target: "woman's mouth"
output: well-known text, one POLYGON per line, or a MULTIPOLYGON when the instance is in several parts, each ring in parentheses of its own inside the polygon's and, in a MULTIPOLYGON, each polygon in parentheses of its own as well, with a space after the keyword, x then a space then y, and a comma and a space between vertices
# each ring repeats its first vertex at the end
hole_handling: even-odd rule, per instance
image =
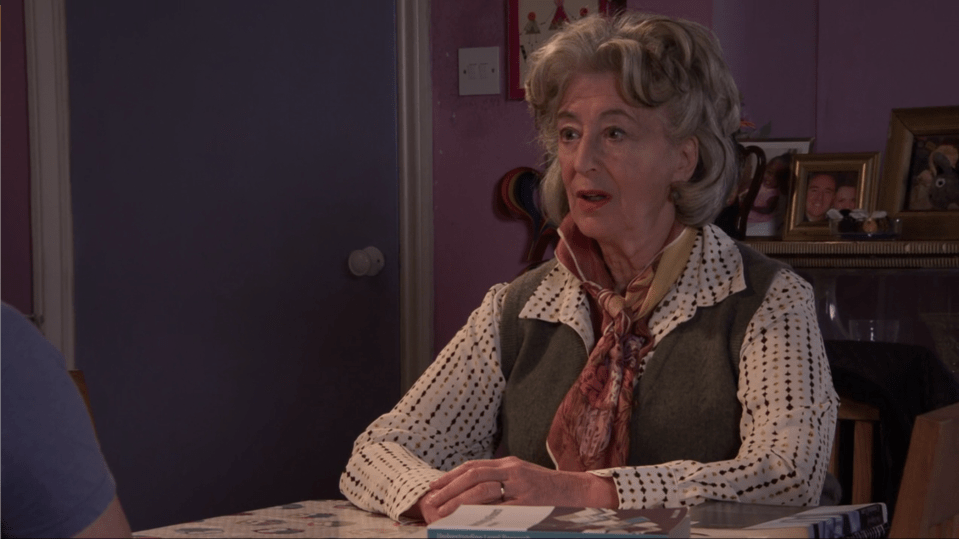
POLYGON ((580 205, 585 209, 597 209, 607 203, 611 198, 609 194, 605 192, 597 190, 583 190, 576 193, 577 198, 582 201, 580 205))
POLYGON ((577 196, 583 199, 590 201, 597 201, 607 199, 609 198, 609 194, 601 191, 595 190, 590 190, 586 191, 578 191, 577 196))

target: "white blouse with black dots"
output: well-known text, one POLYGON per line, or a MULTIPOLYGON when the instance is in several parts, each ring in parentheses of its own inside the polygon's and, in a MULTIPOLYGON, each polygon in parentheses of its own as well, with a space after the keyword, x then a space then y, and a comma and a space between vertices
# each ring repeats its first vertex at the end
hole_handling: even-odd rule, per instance
MULTIPOLYGON (((692 505, 711 500, 793 505, 818 505, 832 443, 838 405, 818 325, 811 286, 791 271, 781 269, 751 321, 742 346, 737 396, 744 408, 740 422, 741 449, 735 459, 715 462, 674 461, 657 465, 596 470, 591 473, 615 480, 621 508, 692 505), (786 394, 791 395, 791 410, 787 410, 786 394)), ((499 327, 506 283, 493 286, 467 322, 391 412, 379 417, 358 438, 339 484, 342 493, 357 506, 397 519, 428 491, 428 482, 465 461, 493 457, 498 412, 505 385, 499 362, 499 327)), ((716 227, 709 225, 700 230, 684 272, 653 313, 649 324, 656 342, 694 314, 697 308, 712 305, 745 288, 742 259, 734 242, 716 227)), ((563 323, 575 329, 589 351, 595 344, 586 294, 572 274, 560 264, 545 277, 519 316, 563 323)), ((645 361, 655 361, 655 347, 645 361)))

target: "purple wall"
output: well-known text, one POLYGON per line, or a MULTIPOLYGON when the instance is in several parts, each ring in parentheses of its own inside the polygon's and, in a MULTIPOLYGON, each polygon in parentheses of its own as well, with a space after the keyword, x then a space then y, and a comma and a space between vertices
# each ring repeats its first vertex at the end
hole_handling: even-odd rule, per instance
MULTIPOLYGON (((815 152, 882 151, 891 108, 956 104, 956 69, 942 69, 944 51, 952 51, 951 33, 935 30, 935 21, 959 20, 959 2, 940 0, 873 2, 866 0, 797 0, 778 2, 759 0, 630 0, 628 9, 656 11, 689 18, 714 27, 745 99, 747 116, 759 125, 771 122, 771 137, 816 137, 815 152)), ((540 154, 524 102, 507 100, 504 93, 491 96, 458 96, 456 73, 458 48, 499 45, 505 66, 506 3, 466 0, 432 3, 431 37, 434 109, 435 343, 437 351, 453 336, 491 284, 511 279, 521 270, 528 235, 524 223, 495 216, 493 208, 494 187, 503 174, 516 166, 537 166, 540 154)), ((22 19, 22 0, 8 2, 3 71, 4 135, 3 140, 3 299, 30 311, 29 205, 25 86, 22 82, 22 35, 11 21, 22 19)))
POLYGON ((816 135, 817 2, 810 0, 783 2, 769 2, 762 0, 714 0, 714 31, 720 40, 728 63, 743 97, 746 117, 761 127, 769 123, 771 128, 770 136, 780 138, 811 137, 816 135))
POLYGON ((817 118, 821 151, 840 152, 863 151, 884 151, 891 109, 924 106, 959 105, 959 72, 956 68, 956 26, 959 21, 959 2, 952 0, 927 0, 915 2, 877 2, 870 0, 844 0, 819 3, 820 43, 817 118))
MULTIPOLYGON (((507 65, 505 3, 482 0, 466 0, 461 2, 433 2, 431 28, 434 141, 433 145, 434 203, 434 280, 435 284, 434 347, 437 353, 465 322, 470 312, 477 307, 491 284, 512 280, 525 266, 524 257, 529 237, 525 223, 497 215, 492 204, 497 183, 507 171, 520 166, 540 167, 542 152, 534 141, 536 133, 524 102, 506 99, 507 72, 503 74, 501 95, 459 96, 457 74, 458 48, 497 46, 501 49, 501 65, 507 65)), ((708 25, 712 16, 712 0, 629 2, 627 7, 684 16, 708 25)))
POLYGON ((4 3, 9 7, 3 14, 3 32, 7 39, 3 41, 2 83, 2 160, 0 206, 0 239, 2 267, 0 278, 2 285, 2 299, 27 315, 32 312, 32 271, 30 221, 29 148, 27 108, 26 71, 23 13, 23 0, 8 1, 4 3))
POLYGON ((679 17, 697 22, 711 28, 713 24, 713 0, 627 0, 627 9, 634 11, 657 13, 674 17, 679 17))
POLYGON ((435 345, 437 352, 464 323, 492 284, 511 280, 522 270, 527 234, 525 224, 519 221, 497 217, 493 206, 495 185, 506 172, 520 166, 538 167, 541 152, 533 142, 535 134, 524 102, 505 99, 505 72, 502 95, 458 96, 458 48, 496 46, 501 48, 501 65, 506 65, 505 3, 482 0, 470 0, 462 2, 432 2, 431 30, 434 140, 433 147, 435 257, 434 261, 435 303, 435 345))
MULTIPOLYGON (((959 21, 959 3, 952 0, 901 0, 882 2, 863 0, 798 0, 769 2, 765 0, 629 0, 628 8, 685 17, 712 27, 717 34, 746 103, 746 116, 760 126, 771 122, 770 138, 816 137, 815 152, 883 151, 891 108, 958 104, 959 78, 947 52, 955 48, 953 33, 939 28, 939 21, 959 21)), ((434 114, 435 294, 435 349, 443 347, 480 301, 488 286, 509 279, 521 270, 527 235, 524 224, 495 218, 490 202, 498 178, 515 166, 538 166, 539 149, 532 143, 532 125, 524 105, 500 95, 459 97, 455 73, 458 48, 500 46, 504 61, 506 16, 502 4, 479 0, 433 3, 432 36, 434 114)))
POLYGON ((902 108, 959 104, 959 75, 944 56, 955 47, 948 32, 935 31, 936 21, 959 21, 959 3, 950 0, 890 1, 851 0, 768 2, 764 0, 714 0, 714 28, 724 47, 728 61, 743 94, 749 118, 760 126, 771 121, 770 137, 815 137, 815 153, 883 151, 892 108, 902 108))

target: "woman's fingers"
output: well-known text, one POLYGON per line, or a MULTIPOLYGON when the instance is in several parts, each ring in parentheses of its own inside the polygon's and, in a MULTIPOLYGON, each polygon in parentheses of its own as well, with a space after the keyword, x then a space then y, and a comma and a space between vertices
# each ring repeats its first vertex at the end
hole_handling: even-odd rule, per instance
POLYGON ((438 507, 438 514, 442 516, 448 515, 461 505, 478 505, 499 503, 501 499, 500 493, 501 489, 499 481, 486 481, 475 485, 461 492, 438 507))
POLYGON ((461 505, 470 504, 550 505, 561 505, 603 507, 616 507, 619 502, 612 479, 581 472, 563 472, 549 469, 512 457, 502 459, 467 462, 430 483, 431 492, 424 497, 423 514, 427 521, 446 516, 461 505))
POLYGON ((471 486, 463 490, 458 490, 459 485, 455 484, 439 491, 432 492, 424 497, 421 511, 425 519, 429 522, 448 515, 461 505, 478 505, 500 503, 503 499, 501 481, 486 481, 471 486))
MULTIPOLYGON (((458 500, 459 504, 468 503, 489 503, 488 495, 492 488, 491 483, 495 483, 497 494, 502 473, 496 468, 490 467, 475 467, 470 469, 460 471, 443 483, 431 484, 433 491, 433 502, 439 507, 454 499, 458 500), (476 487, 483 487, 481 490, 476 487)), ((445 475, 442 479, 447 479, 445 475)))
POLYGON ((511 458, 503 459, 470 461, 452 470, 430 484, 431 492, 425 501, 442 516, 449 514, 462 504, 482 504, 499 503, 503 501, 503 485, 509 476, 511 465, 519 459, 511 458))
POLYGON ((508 474, 508 470, 506 468, 512 464, 514 460, 519 460, 512 457, 508 457, 502 459, 469 461, 457 467, 430 483, 430 487, 435 490, 443 488, 455 481, 459 480, 465 476, 475 484, 484 481, 496 479, 497 480, 505 478, 508 474))

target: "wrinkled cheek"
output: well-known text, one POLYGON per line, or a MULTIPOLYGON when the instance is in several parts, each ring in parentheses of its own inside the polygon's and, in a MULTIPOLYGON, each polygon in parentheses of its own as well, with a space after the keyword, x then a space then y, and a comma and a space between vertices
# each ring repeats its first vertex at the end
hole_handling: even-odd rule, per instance
POLYGON ((574 168, 571 159, 560 154, 557 158, 558 163, 561 175, 564 185, 568 186, 574 175, 574 168))
POLYGON ((571 165, 567 163, 564 163, 562 159, 560 159, 560 170, 561 178, 567 198, 567 200, 572 206, 573 198, 570 193, 572 192, 571 188, 571 184, 575 175, 575 171, 571 165))

